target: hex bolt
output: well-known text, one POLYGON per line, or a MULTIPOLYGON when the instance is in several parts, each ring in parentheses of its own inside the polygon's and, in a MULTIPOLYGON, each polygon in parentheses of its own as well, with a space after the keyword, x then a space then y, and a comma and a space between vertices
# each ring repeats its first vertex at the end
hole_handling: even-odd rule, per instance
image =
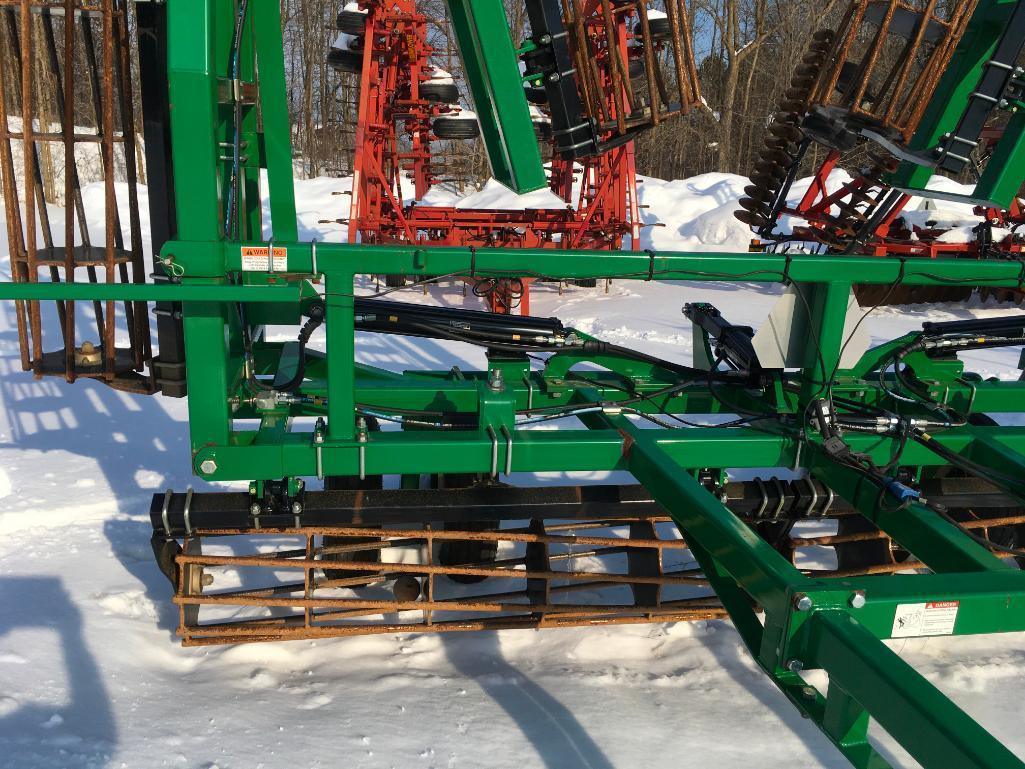
POLYGON ((798 659, 792 659, 786 662, 786 669, 791 672, 796 673, 800 672, 804 669, 804 665, 802 661, 798 659))
POLYGON ((853 592, 849 599, 849 604, 851 608, 858 609, 865 607, 867 601, 865 591, 860 590, 853 592))
POLYGON ((303 510, 303 505, 297 501, 292 503, 291 508, 293 514, 297 515, 301 514, 303 510))
POLYGON ((200 465, 200 470, 202 473, 207 475, 215 473, 217 470, 217 462, 213 459, 205 459, 200 465))
POLYGON ((260 515, 262 509, 260 504, 253 502, 250 507, 250 511, 251 515, 256 516, 260 515))
POLYGON ((800 593, 794 596, 793 604, 795 609, 802 612, 808 611, 813 607, 814 603, 811 597, 806 594, 800 593))
POLYGON ((501 392, 505 387, 504 378, 501 369, 496 368, 489 370, 488 385, 489 389, 496 392, 501 392))

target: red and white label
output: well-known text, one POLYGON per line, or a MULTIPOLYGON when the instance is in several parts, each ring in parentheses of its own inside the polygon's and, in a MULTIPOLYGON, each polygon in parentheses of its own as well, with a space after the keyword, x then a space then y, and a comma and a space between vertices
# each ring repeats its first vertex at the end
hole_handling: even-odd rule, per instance
POLYGON ((939 601, 913 604, 899 604, 896 608, 891 637, 900 638, 947 635, 953 634, 959 607, 959 601, 939 601))
POLYGON ((243 271, 282 272, 287 271, 287 249, 283 247, 273 247, 273 267, 271 269, 268 249, 261 247, 242 247, 241 252, 241 263, 243 271))

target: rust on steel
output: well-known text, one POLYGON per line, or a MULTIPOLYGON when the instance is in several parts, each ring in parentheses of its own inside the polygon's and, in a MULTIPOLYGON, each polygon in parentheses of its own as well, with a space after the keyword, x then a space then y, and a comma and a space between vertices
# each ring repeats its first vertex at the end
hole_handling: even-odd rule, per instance
MULTIPOLYGON (((3 191, 14 281, 75 281, 77 273, 91 283, 143 283, 146 278, 137 186, 139 181, 129 28, 130 3, 125 0, 55 0, 51 2, 0 0, 0 48, 14 54, 9 61, 15 77, 0 79, 0 187, 3 191), (102 241, 94 243, 87 222, 82 189, 91 184, 101 185, 103 205, 102 241), (62 222, 51 221, 52 208, 63 208, 62 222), (122 223, 118 204, 129 219, 122 223)), ((153 353, 145 303, 92 302, 92 318, 78 314, 75 301, 53 301, 59 321, 60 347, 45 350, 42 333, 43 303, 36 301, 15 302, 22 367, 39 377, 94 378, 122 390, 152 393, 155 381, 143 373, 153 353), (123 318, 129 337, 127 346, 116 347, 115 329, 123 318)))

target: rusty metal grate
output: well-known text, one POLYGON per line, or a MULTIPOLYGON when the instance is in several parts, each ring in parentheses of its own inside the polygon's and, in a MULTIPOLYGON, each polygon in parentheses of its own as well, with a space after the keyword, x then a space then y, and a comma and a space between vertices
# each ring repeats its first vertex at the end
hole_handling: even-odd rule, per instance
MULTIPOLYGON (((256 514, 249 493, 166 493, 153 496, 150 512, 158 564, 174 585, 180 613, 179 633, 187 646, 402 632, 442 632, 702 620, 726 617, 678 529, 645 491, 637 486, 522 487, 481 485, 467 488, 380 490, 349 489, 308 492, 299 512, 288 506, 256 514)), ((726 483, 716 491, 723 503, 806 574, 817 577, 892 573, 924 566, 819 482, 756 479, 726 483)), ((924 483, 930 498, 941 501, 963 525, 999 543, 1025 524, 1025 516, 1013 500, 988 484, 957 477, 939 477, 924 483)))
POLYGON ((684 114, 700 103, 701 97, 688 12, 683 0, 667 0, 665 17, 650 18, 647 3, 642 0, 584 2, 580 0, 563 0, 563 11, 570 37, 580 93, 586 113, 594 120, 600 132, 610 132, 615 136, 623 136, 656 126, 663 120, 684 114))
MULTIPOLYGON (((494 531, 459 531, 431 528, 314 527, 266 529, 257 534, 235 530, 196 530, 175 559, 181 575, 174 600, 180 611, 179 633, 185 646, 224 644, 405 632, 447 632, 498 629, 532 629, 717 619, 727 616, 667 517, 557 523, 534 520, 525 525, 494 531), (493 560, 464 562, 443 549, 452 543, 471 543, 494 550, 493 560)), ((843 529, 839 533, 788 537, 791 558, 801 566, 801 551, 876 543, 872 563, 843 568, 803 568, 816 577, 895 573, 926 568, 877 530, 843 529)), ((1025 515, 964 521, 964 527, 990 533, 999 527, 1025 524, 1025 515)), ((855 515, 839 516, 850 521, 861 520, 855 515)))
MULTIPOLYGON (((138 165, 126 0, 67 0, 47 3, 22 0, 0 0, 0 51, 6 52, 0 73, 0 171, 14 281, 37 282, 143 283, 146 279, 137 187, 138 165), (54 207, 64 208, 59 218, 54 207)), ((39 376, 54 375, 68 379, 95 378, 119 389, 151 393, 153 381, 141 373, 152 356, 146 304, 91 301, 82 308, 72 301, 53 302, 19 301, 16 306, 22 366, 39 376), (42 331, 52 323, 60 325, 60 346, 53 350, 42 331)))
POLYGON ((727 616, 694 566, 670 566, 668 554, 687 555, 686 546, 667 519, 642 520, 551 522, 537 520, 502 530, 454 531, 425 525, 421 528, 318 527, 264 530, 258 534, 224 530, 196 531, 176 559, 182 575, 176 597, 184 646, 399 632, 442 632, 514 628, 538 628, 712 619, 727 616), (491 558, 466 560, 466 554, 491 551, 491 558))
POLYGON ((811 104, 843 109, 860 118, 868 127, 895 133, 900 140, 907 142, 915 131, 947 65, 963 35, 978 0, 955 0, 949 3, 927 0, 915 2, 904 0, 855 0, 846 11, 827 57, 827 64, 814 82, 811 104))

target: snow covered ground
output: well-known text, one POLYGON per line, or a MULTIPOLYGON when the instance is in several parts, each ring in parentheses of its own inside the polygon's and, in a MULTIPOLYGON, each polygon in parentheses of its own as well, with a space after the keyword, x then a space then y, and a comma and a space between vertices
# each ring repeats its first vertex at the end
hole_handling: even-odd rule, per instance
MULTIPOLYGON (((0 306, 0 752, 1 767, 180 767, 187 769, 367 768, 564 769, 843 767, 847 765, 814 726, 803 720, 755 667, 729 622, 441 636, 386 636, 228 648, 180 649, 168 585, 152 563, 147 512, 151 493, 168 488, 207 488, 189 475, 186 403, 177 400, 128 396, 88 382, 35 381, 20 371, 12 306, 0 306)), ((619 282, 609 290, 537 288, 532 307, 600 337, 687 363, 691 358, 690 333, 680 311, 686 301, 711 301, 733 322, 759 326, 779 290, 739 284, 648 284, 619 282)), ((1025 755, 1025 737, 1016 703, 1025 687, 1025 636, 900 641, 892 647, 1020 755, 1025 755)), ((678 181, 642 180, 646 222, 644 246, 744 251, 750 233, 730 215, 745 181, 719 173, 678 181)), ((464 345, 365 336, 359 340, 359 359, 391 368, 481 366, 484 356, 464 345)), ((299 213, 304 236, 341 240, 340 228, 319 221, 341 217, 343 180, 319 179, 299 183, 299 213)), ((963 306, 883 308, 865 324, 875 340, 890 339, 925 320, 993 315, 1008 309, 979 303, 963 306)), ((986 352, 969 357, 975 369, 989 376, 1017 378, 1017 352, 986 352)), ((458 286, 440 286, 429 293, 404 292, 411 301, 467 302, 458 286)), ((492 187, 477 194, 476 205, 513 205, 507 193, 492 187)), ((883 739, 894 760, 908 760, 883 739)))

